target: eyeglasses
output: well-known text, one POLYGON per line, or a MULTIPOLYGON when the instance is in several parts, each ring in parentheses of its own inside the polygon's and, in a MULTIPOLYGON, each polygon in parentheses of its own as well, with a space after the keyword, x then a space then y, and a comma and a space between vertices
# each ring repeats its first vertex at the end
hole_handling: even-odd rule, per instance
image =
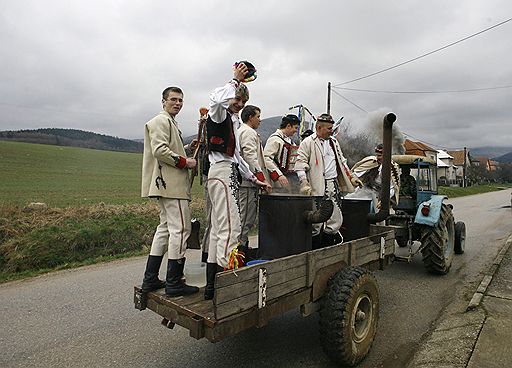
POLYGON ((165 101, 170 101, 174 103, 178 102, 182 103, 183 101, 183 99, 182 98, 172 97, 174 98, 169 98, 165 101))

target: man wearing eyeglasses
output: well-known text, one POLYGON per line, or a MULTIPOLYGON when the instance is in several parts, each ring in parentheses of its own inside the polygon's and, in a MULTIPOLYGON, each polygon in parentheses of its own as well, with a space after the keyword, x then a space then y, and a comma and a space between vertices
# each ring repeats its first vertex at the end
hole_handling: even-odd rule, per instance
POLYGON ((181 132, 175 119, 183 106, 183 91, 177 87, 167 87, 162 94, 162 105, 164 110, 145 124, 144 147, 142 170, 142 197, 158 198, 160 223, 154 235, 141 289, 144 293, 165 287, 165 294, 172 297, 192 294, 198 291, 197 287, 186 285, 182 279, 185 261, 186 244, 191 232, 191 223, 189 205, 191 199, 190 190, 190 180, 188 170, 194 168, 197 164, 195 159, 187 157, 186 148, 183 144, 181 132), (167 273, 165 282, 159 280, 158 274, 163 257, 166 252, 168 253, 167 273))

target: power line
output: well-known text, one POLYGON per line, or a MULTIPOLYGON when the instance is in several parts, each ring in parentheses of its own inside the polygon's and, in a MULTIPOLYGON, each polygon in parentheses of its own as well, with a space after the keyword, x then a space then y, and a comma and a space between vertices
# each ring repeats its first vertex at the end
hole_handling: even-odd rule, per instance
POLYGON ((485 29, 466 37, 429 52, 408 60, 387 68, 381 70, 358 78, 356 78, 333 86, 335 87, 347 84, 364 79, 374 76, 399 67, 417 60, 437 52, 479 35, 492 29, 500 26, 512 20, 512 17, 506 20, 485 29))
POLYGON ((342 90, 361 92, 377 93, 392 94, 433 94, 456 93, 473 92, 484 91, 502 89, 512 88, 512 85, 507 85, 503 86, 499 86, 479 88, 469 89, 452 90, 436 91, 397 91, 381 90, 361 89, 341 87, 330 87, 335 88, 342 90))
POLYGON ((341 94, 334 90, 331 90, 332 92, 336 94, 343 99, 359 109, 366 113, 369 113, 365 109, 359 106, 345 97, 341 95, 341 94))

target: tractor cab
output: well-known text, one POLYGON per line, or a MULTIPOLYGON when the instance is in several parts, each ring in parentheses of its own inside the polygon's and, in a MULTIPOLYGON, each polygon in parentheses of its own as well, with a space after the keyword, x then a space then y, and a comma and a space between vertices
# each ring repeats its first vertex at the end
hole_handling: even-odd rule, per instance
POLYGON ((432 195, 437 195, 437 167, 435 161, 429 157, 414 155, 393 155, 391 159, 401 167, 399 202, 394 207, 395 211, 401 211, 412 215, 416 213, 418 205, 431 199, 432 195))

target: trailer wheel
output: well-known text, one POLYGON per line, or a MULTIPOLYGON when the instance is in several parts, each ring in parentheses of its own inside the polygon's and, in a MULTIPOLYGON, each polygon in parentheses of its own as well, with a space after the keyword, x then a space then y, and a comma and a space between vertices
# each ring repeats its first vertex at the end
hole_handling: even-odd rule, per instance
POLYGON ((343 269, 328 281, 327 291, 322 300, 320 312, 320 338, 323 349, 330 359, 336 363, 348 366, 353 366, 362 361, 369 351, 376 333, 379 313, 379 292, 376 279, 370 271, 360 267, 348 267, 343 269))
POLYGON ((465 223, 461 221, 460 221, 455 224, 455 239, 454 250, 456 254, 463 254, 465 250, 465 246, 466 230, 465 223))
POLYGON ((422 231, 421 237, 423 261, 425 267, 429 272, 443 275, 448 273, 452 263, 454 251, 455 235, 453 214, 451 209, 446 204, 442 204, 440 218, 437 224, 433 227, 425 227, 422 231))

